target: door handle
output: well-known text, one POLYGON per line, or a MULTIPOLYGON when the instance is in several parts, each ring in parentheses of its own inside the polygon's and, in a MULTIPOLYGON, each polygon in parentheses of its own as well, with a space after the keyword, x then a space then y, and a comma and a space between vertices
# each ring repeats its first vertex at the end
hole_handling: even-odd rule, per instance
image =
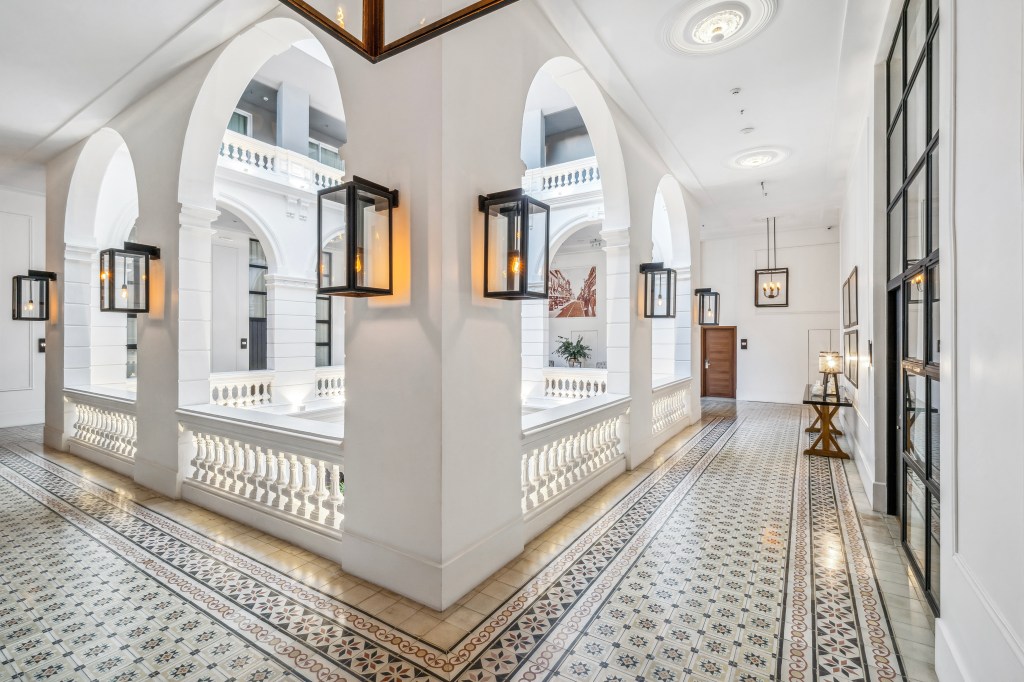
POLYGON ((706 359, 704 364, 704 368, 706 369, 710 368, 711 365, 709 360, 707 359, 706 359))

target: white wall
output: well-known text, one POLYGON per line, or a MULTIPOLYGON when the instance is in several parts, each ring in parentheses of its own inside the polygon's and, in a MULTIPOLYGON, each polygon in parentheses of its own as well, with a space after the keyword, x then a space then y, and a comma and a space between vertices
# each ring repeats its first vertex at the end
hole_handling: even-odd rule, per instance
MULTIPOLYGON (((37 340, 45 337, 48 323, 13 321, 5 305, 0 315, 0 427, 40 423, 44 419, 45 356, 37 352, 37 340)), ((29 269, 45 270, 45 200, 42 195, 24 190, 0 187, 0 264, 0 287, 9 298, 13 275, 25 275, 29 269)), ((57 296, 52 296, 51 321, 57 316, 57 296)))
POLYGON ((838 229, 816 228, 778 231, 778 264, 789 269, 789 306, 785 308, 755 308, 754 303, 754 269, 766 267, 765 233, 758 231, 729 236, 702 235, 701 254, 702 271, 700 287, 712 287, 721 294, 721 326, 737 326, 737 339, 748 339, 748 350, 737 350, 737 399, 799 404, 808 379, 807 360, 810 353, 825 349, 809 348, 808 333, 817 329, 837 329, 839 325, 839 258, 838 229))
POLYGON ((564 367, 568 365, 564 359, 552 353, 560 342, 558 337, 573 338, 578 334, 584 333, 585 342, 592 347, 591 358, 584 363, 584 367, 595 368, 598 362, 607 363, 607 327, 608 315, 605 295, 607 286, 605 253, 600 247, 583 251, 570 251, 560 250, 551 261, 550 266, 551 270, 560 269, 571 271, 574 294, 578 293, 578 289, 590 268, 596 266, 597 270, 597 289, 598 303, 595 317, 568 318, 548 317, 548 329, 547 360, 554 361, 555 367, 564 367))
POLYGON ((248 283, 249 235, 225 230, 214 235, 212 256, 213 288, 211 331, 211 372, 248 371, 249 351, 241 349, 241 338, 248 338, 248 283))

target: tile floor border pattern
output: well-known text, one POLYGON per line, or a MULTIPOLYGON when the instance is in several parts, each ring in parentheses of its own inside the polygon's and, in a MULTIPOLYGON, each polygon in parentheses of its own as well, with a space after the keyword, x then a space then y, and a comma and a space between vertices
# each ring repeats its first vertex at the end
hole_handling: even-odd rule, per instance
MULTIPOLYGON (((190 541, 207 544, 209 549, 221 555, 229 555, 239 563, 246 564, 245 568, 258 570, 265 574, 260 577, 276 579, 276 587, 305 589, 307 598, 311 597, 318 607, 330 606, 329 602, 342 606, 341 603, 298 585, 291 579, 270 569, 261 563, 254 561, 216 544, 203 536, 188 531, 182 527, 172 528, 178 525, 158 513, 143 508, 133 502, 121 498, 114 493, 102 487, 82 479, 64 468, 30 452, 26 451, 18 453, 20 459, 31 463, 72 487, 89 488, 88 495, 99 498, 122 512, 130 512, 129 516, 144 517, 146 522, 155 522, 160 525, 190 536, 190 541)), ((599 521, 559 558, 544 572, 549 573, 560 568, 557 564, 566 564, 573 554, 579 554, 571 550, 594 540, 590 537, 611 525, 610 521, 614 521, 615 512, 624 512, 627 506, 633 504, 658 484, 673 468, 682 463, 681 471, 676 473, 689 472, 693 467, 693 459, 698 456, 703 457, 705 450, 711 447, 721 439, 722 431, 727 430, 729 425, 717 420, 713 420, 673 455, 652 475, 647 477, 641 485, 615 506, 612 512, 606 515, 599 521)), ((346 625, 364 625, 368 623, 369 636, 376 636, 375 644, 381 644, 379 640, 386 637, 385 629, 363 615, 354 617, 354 612, 340 612, 335 611, 335 615, 342 616, 346 625)), ((399 648, 407 650, 399 653, 410 653, 429 660, 433 652, 434 662, 438 667, 450 667, 449 673, 456 668, 451 660, 439 660, 436 652, 427 651, 417 642, 408 646, 399 648)), ((61 506, 61 513, 67 515, 75 515, 76 510, 54 496, 50 496, 49 503, 61 506)), ((149 571, 153 570, 152 557, 132 551, 138 561, 149 571)), ((544 583, 543 574, 525 587, 523 592, 539 593, 538 583, 544 583)), ((514 614, 507 608, 494 619, 499 625, 510 620, 509 616, 514 614)), ((522 593, 507 602, 514 605, 523 606, 522 593)), ((79 514, 77 520, 85 523, 90 517, 87 509, 85 515, 79 514)), ((493 625, 488 623, 483 629, 490 635, 494 630, 493 625)), ((121 551, 134 549, 119 542, 121 551)), ((115 541, 118 539, 107 535, 107 541, 115 541)), ((469 640, 478 639, 474 644, 479 644, 479 637, 468 637, 469 640)), ((70 492, 72 497, 77 497, 73 488, 70 492)), ((173 572, 164 579, 175 577, 173 572)), ((364 673, 369 671, 363 670, 355 672, 364 673)), ((482 641, 486 642, 488 638, 484 637, 482 641)), ((467 663, 470 656, 465 656, 467 663)))

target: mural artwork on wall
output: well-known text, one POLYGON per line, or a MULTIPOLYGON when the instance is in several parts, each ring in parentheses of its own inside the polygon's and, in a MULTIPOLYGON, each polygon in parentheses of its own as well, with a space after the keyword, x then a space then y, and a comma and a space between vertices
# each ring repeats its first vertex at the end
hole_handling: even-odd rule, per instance
POLYGON ((588 272, 587 268, 555 269, 549 270, 549 317, 560 318, 597 317, 597 267, 592 265, 588 272))

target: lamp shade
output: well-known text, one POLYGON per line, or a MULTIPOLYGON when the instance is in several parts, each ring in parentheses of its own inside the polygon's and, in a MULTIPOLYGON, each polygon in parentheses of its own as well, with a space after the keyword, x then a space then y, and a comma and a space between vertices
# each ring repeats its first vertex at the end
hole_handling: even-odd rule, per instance
POLYGON ((664 267, 664 263, 642 263, 639 270, 644 276, 643 310, 645 318, 674 318, 676 314, 676 273, 673 269, 664 267))
POLYGON ((478 207, 485 217, 484 262, 484 297, 517 300, 548 298, 549 276, 549 244, 550 210, 549 206, 527 195, 520 188, 479 197, 478 207))
POLYGON ((841 357, 839 352, 833 351, 823 351, 819 353, 819 372, 826 374, 839 374, 843 372, 841 357))
POLYGON ((56 280, 56 274, 51 272, 29 270, 27 275, 18 275, 13 277, 12 287, 12 319, 23 321, 43 321, 50 319, 49 290, 49 283, 56 280))
POLYGON ((398 192, 355 176, 351 182, 319 191, 318 196, 318 294, 354 297, 384 296, 393 294, 393 209, 398 206, 398 192))
POLYGON ((133 313, 144 313, 149 311, 150 303, 150 260, 160 259, 160 250, 156 247, 129 242, 125 242, 122 249, 112 248, 100 252, 100 309, 104 312, 133 313))

